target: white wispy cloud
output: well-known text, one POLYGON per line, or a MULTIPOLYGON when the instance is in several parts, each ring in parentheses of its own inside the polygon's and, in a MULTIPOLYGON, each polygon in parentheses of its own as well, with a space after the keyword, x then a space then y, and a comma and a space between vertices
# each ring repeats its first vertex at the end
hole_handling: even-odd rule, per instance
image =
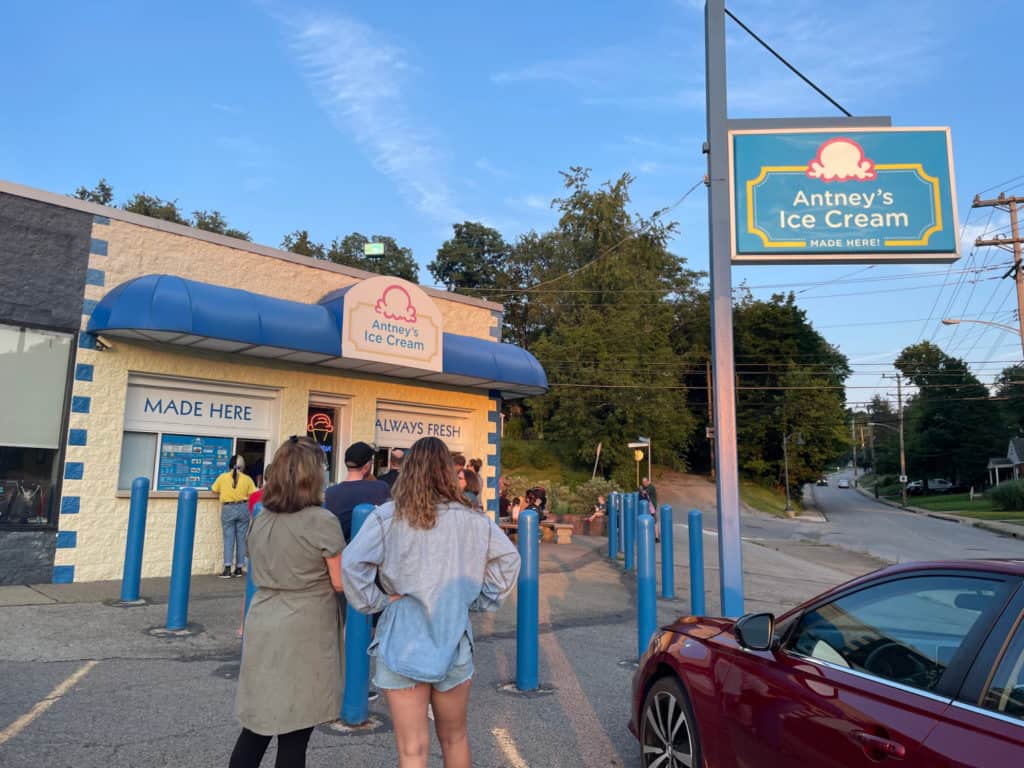
POLYGON ((485 158, 480 158, 474 162, 474 167, 483 172, 495 178, 506 178, 510 175, 508 171, 498 167, 485 158))
POLYGON ((424 126, 424 121, 411 114, 406 102, 406 91, 412 70, 403 49, 388 43, 379 31, 350 18, 335 15, 302 17, 287 21, 290 43, 313 93, 334 124, 356 141, 378 170, 391 178, 405 197, 424 215, 447 222, 465 219, 446 180, 437 140, 424 126))
POLYGON ((539 194, 527 194, 519 197, 507 198, 506 203, 510 206, 535 210, 549 210, 551 205, 551 199, 539 194))

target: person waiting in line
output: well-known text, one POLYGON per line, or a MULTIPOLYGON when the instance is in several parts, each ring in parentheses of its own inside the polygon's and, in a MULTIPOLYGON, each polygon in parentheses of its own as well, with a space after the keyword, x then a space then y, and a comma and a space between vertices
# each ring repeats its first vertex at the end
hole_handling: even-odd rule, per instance
POLYGON ((656 541, 660 541, 660 534, 658 520, 657 492, 655 487, 648 477, 643 477, 640 486, 638 490, 638 494, 641 506, 637 513, 648 512, 654 519, 655 523, 654 528, 656 541))
POLYGON ((325 495, 325 505, 339 520, 346 542, 350 541, 353 509, 358 505, 365 504, 379 505, 391 498, 390 488, 385 482, 371 477, 375 452, 371 446, 364 442, 356 442, 349 446, 344 455, 347 474, 343 481, 327 489, 325 495))
POLYGON ((482 470, 483 462, 478 458, 473 458, 468 461, 468 465, 470 469, 471 469, 479 475, 481 474, 482 470))
MULTIPOLYGON (((267 464, 257 481, 257 483, 260 487, 249 496, 248 503, 248 509, 250 520, 250 530, 251 528, 251 521, 255 514, 256 505, 261 503, 265 487, 268 480, 271 469, 271 465, 267 464)), ((242 621, 239 626, 236 633, 240 639, 243 635, 244 625, 245 605, 246 599, 243 595, 242 608, 242 621)))
POLYGON ((538 514, 538 522, 543 521, 547 518, 546 511, 546 491, 542 486, 537 486, 528 490, 526 494, 526 504, 528 508, 532 508, 536 510, 538 514))
POLYGON ((467 468, 458 472, 457 478, 459 487, 466 499, 469 500, 471 507, 477 510, 482 510, 481 494, 482 490, 482 482, 480 476, 472 469, 467 468))
POLYGON ((456 471, 461 470, 465 468, 467 463, 464 455, 460 453, 453 453, 452 456, 452 464, 456 471))
POLYGON ((247 503, 250 495, 256 491, 256 486, 251 477, 244 472, 245 460, 240 454, 232 457, 231 470, 223 473, 217 477, 210 490, 218 495, 221 503, 221 519, 223 536, 224 568, 219 578, 239 577, 244 575, 243 569, 246 553, 246 535, 248 530, 249 518, 247 503), (232 572, 232 558, 235 566, 232 572))
POLYGON ((522 501, 520 497, 515 497, 511 500, 510 513, 513 523, 517 522, 522 508, 522 501))
POLYGON ((508 490, 504 475, 499 475, 498 482, 498 490, 499 496, 498 500, 499 510, 499 518, 506 518, 510 517, 511 500, 508 494, 508 490))
POLYGON ((243 727, 230 757, 229 768, 258 768, 272 737, 278 738, 277 768, 303 768, 310 736, 315 725, 334 720, 339 712, 343 685, 340 652, 340 624, 335 593, 342 590, 340 561, 345 542, 334 515, 322 507, 322 449, 312 438, 292 436, 279 448, 274 458, 274 472, 265 489, 262 513, 254 519, 249 536, 251 575, 258 588, 245 621, 245 639, 234 713, 243 727))
POLYGON ((389 489, 393 490, 396 482, 399 476, 401 466, 404 456, 404 451, 401 449, 393 449, 390 454, 389 461, 389 471, 380 476, 379 479, 388 485, 389 489))
POLYGON ((405 456, 401 482, 395 487, 395 500, 376 509, 343 553, 342 563, 345 591, 352 606, 363 613, 384 612, 369 651, 376 659, 374 683, 384 691, 393 722, 400 768, 424 768, 428 765, 430 745, 428 706, 432 706, 436 732, 446 768, 468 768, 472 764, 467 728, 467 710, 473 672, 471 610, 495 610, 514 588, 521 563, 515 547, 490 518, 466 506, 454 475, 449 451, 440 439, 429 437, 418 439, 405 456))

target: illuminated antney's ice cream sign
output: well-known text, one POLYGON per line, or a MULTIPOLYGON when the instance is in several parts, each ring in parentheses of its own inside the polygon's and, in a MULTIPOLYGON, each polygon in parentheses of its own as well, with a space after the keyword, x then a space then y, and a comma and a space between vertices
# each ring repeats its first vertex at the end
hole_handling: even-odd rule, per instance
POLYGON ((401 279, 381 276, 365 280, 348 289, 344 299, 342 356, 441 372, 443 365, 443 319, 434 301, 420 287, 401 279))
POLYGON ((818 130, 770 131, 733 131, 730 136, 730 161, 732 188, 733 260, 738 262, 951 261, 959 256, 958 230, 948 129, 898 129, 884 128, 835 133, 818 130))

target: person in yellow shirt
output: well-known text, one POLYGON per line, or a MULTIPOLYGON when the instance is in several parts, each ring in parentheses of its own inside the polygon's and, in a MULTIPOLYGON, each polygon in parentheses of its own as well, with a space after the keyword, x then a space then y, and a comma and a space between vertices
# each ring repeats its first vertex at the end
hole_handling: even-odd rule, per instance
POLYGON ((250 495, 257 490, 252 478, 244 473, 245 461, 241 455, 237 455, 232 458, 231 469, 221 474, 211 486, 211 490, 219 495, 222 506, 221 517, 223 534, 224 566, 219 578, 240 577, 244 575, 243 566, 246 554, 245 540, 249 523, 249 518, 247 501, 250 495), (234 571, 230 568, 234 557, 234 571))

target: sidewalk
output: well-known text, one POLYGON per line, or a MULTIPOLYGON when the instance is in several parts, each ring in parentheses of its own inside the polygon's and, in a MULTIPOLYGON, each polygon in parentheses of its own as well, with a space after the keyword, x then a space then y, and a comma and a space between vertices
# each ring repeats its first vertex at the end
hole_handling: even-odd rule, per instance
POLYGON ((897 502, 881 497, 876 497, 866 489, 858 485, 857 490, 863 495, 885 505, 917 514, 925 515, 933 518, 950 522, 964 524, 1004 536, 1015 538, 1024 538, 1024 524, 1008 522, 979 519, 947 512, 938 512, 910 505, 904 506, 897 502))
MULTIPOLYGON (((103 603, 118 596, 119 584, 41 586, 0 590, 0 681, 0 762, 5 768, 155 766, 171 765, 224 766, 238 729, 232 713, 240 644, 235 636, 244 584, 239 580, 194 577, 189 619, 202 631, 192 638, 155 639, 145 631, 164 623, 167 580, 146 580, 141 593, 154 601, 144 607, 124 608, 103 603), (42 704, 45 710, 27 724, 23 721, 42 704), (53 693, 64 682, 68 690, 53 693)), ((541 546, 540 682, 555 686, 553 695, 523 698, 498 691, 515 673, 515 599, 496 613, 475 616, 476 668, 470 713, 470 729, 476 767, 637 766, 637 745, 626 729, 631 671, 617 662, 636 657, 635 578, 606 559, 606 539, 580 538, 570 545, 541 546)), ((780 610, 875 565, 820 545, 799 544, 780 552, 748 541, 744 547, 748 610, 780 610)), ((311 743, 309 766, 394 766, 396 759, 384 701, 370 705, 385 721, 384 731, 342 735, 319 728, 311 743)), ((675 525, 677 601, 658 601, 659 620, 664 624, 687 611, 686 525, 675 525)), ((708 612, 717 611, 716 537, 706 532, 708 612)), ((440 765, 440 754, 435 742, 431 764, 440 765)))

